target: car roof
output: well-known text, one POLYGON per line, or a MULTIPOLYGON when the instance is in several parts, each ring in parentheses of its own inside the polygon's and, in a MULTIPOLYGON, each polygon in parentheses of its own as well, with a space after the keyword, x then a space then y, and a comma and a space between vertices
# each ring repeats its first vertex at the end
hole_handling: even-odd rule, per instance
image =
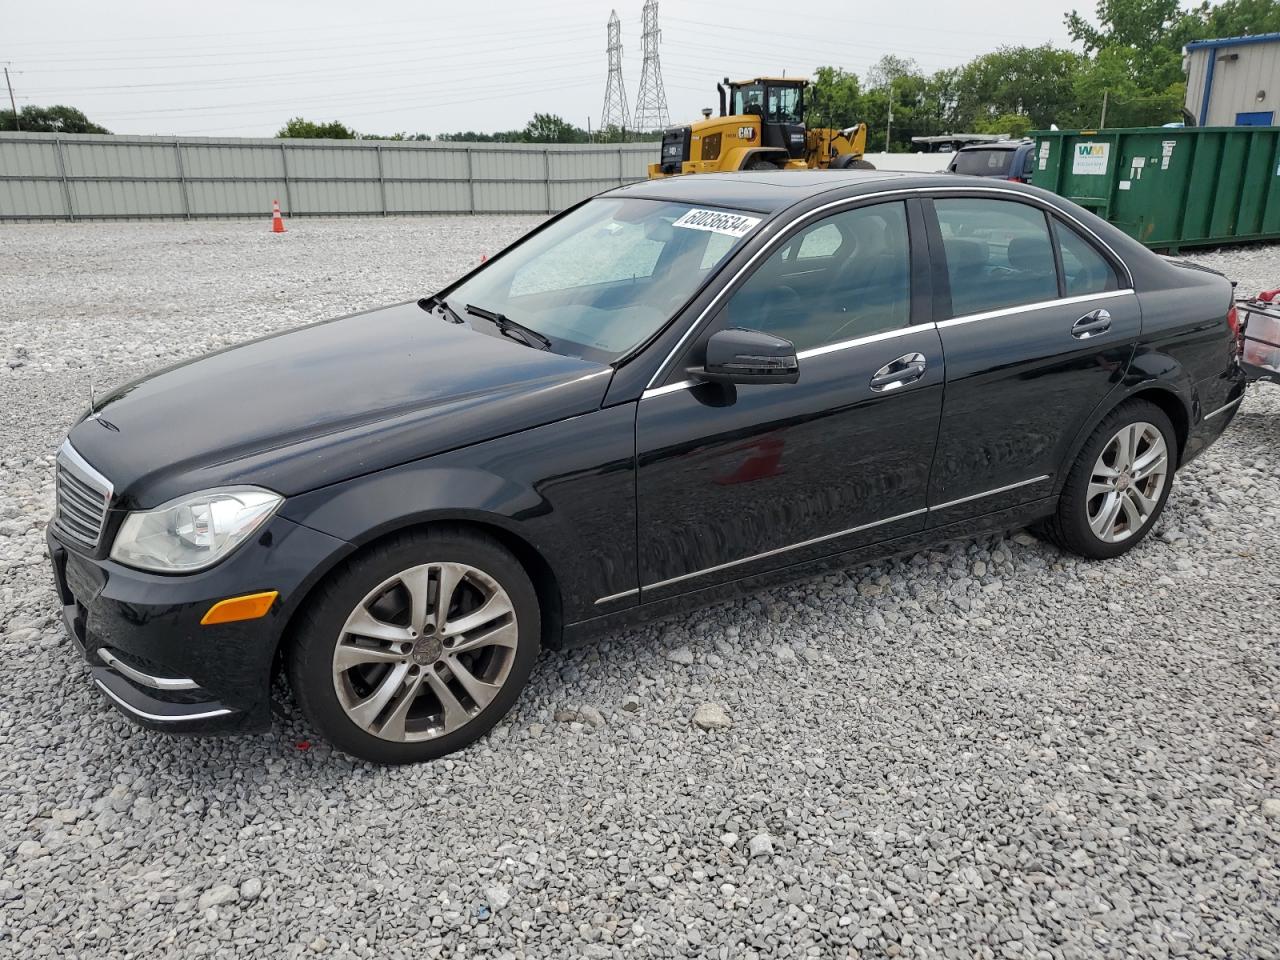
POLYGON ((875 170, 809 170, 805 171, 754 171, 719 174, 691 174, 637 182, 608 191, 607 195, 673 201, 770 213, 789 207, 813 196, 842 188, 851 196, 885 187, 886 183, 897 181, 902 186, 926 185, 937 180, 937 175, 875 170))
POLYGON ((995 149, 1006 150, 1013 150, 1020 147, 1033 146, 1033 142, 1026 140, 1005 140, 1003 141, 998 141, 967 145, 961 148, 960 152, 970 152, 995 149))

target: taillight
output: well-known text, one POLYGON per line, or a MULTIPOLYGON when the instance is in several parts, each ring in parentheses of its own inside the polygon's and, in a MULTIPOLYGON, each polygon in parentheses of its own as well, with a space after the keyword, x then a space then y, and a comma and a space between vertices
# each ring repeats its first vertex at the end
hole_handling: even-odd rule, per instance
POLYGON ((1239 338, 1240 332, 1239 317, 1237 307, 1233 304, 1230 308, 1226 316, 1226 322, 1233 333, 1239 338))

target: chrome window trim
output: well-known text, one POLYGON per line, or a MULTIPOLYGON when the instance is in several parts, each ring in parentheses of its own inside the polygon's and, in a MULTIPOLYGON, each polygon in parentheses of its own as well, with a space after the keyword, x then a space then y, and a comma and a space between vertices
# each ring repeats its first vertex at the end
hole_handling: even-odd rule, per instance
POLYGON ((623 599, 639 592, 638 587, 627 590, 600 598, 594 601, 595 605, 602 605, 617 600, 623 599))
MULTIPOLYGON (((848 349, 867 344, 891 340, 930 329, 936 329, 938 325, 932 322, 928 322, 867 335, 861 337, 807 349, 797 353, 797 359, 802 360, 848 349)), ((641 396, 642 400, 692 388, 706 381, 690 379, 656 388, 646 389, 641 396)))
POLYGON ((992 489, 939 504, 929 507, 930 512, 940 511, 948 508, 1034 484, 1051 479, 1048 474, 1036 477, 992 489))
POLYGON ((829 344, 804 350, 797 353, 797 359, 806 359, 848 349, 866 344, 890 340, 920 332, 931 328, 936 330, 937 324, 931 321, 924 323, 914 324, 843 341, 839 341, 829 344))
POLYGON ((648 399, 670 393, 686 390, 698 385, 701 381, 689 380, 679 382, 656 388, 647 389, 641 394, 641 399, 648 399))
POLYGON ((158 722, 168 722, 172 723, 208 719, 228 714, 232 711, 227 708, 221 708, 210 711, 176 716, 169 716, 154 714, 135 708, 116 694, 99 679, 94 678, 94 683, 116 703, 130 713, 143 719, 158 722))
POLYGON ((1207 421, 1225 412, 1231 408, 1239 404, 1244 398, 1245 394, 1242 394, 1241 396, 1217 409, 1203 416, 1202 420, 1207 421))
POLYGON ((99 647, 97 653, 107 666, 126 677, 140 684, 164 691, 174 691, 199 689, 199 685, 189 678, 173 678, 154 676, 137 669, 125 662, 106 647, 99 647))
POLYGON ((1048 301, 1041 301, 959 316, 937 322, 938 328, 946 328, 979 321, 1092 301, 1102 299, 1113 299, 1124 296, 1137 294, 1132 288, 1056 299, 1048 301))
MULTIPOLYGON (((1070 213, 1038 197, 1003 188, 972 186, 932 186, 893 189, 874 192, 832 201, 801 214, 780 230, 725 282, 715 296, 689 326, 661 363, 646 385, 646 394, 668 371, 668 367, 690 338, 702 327, 705 320, 719 305, 732 286, 763 257, 771 254, 784 238, 783 233, 812 219, 840 207, 855 207, 867 201, 897 196, 906 197, 923 194, 955 193, 980 194, 1031 204, 1052 214, 1058 215, 1074 224, 1080 231, 1107 251, 1115 263, 1120 265, 1127 283, 1124 290, 1111 293, 1134 293, 1132 274, 1127 264, 1106 241, 1070 213)), ((767 225, 773 225, 777 221, 766 221, 767 225)), ((1046 306, 1057 301, 1041 303, 1046 306)))
POLYGON ((696 577, 791 551, 851 534, 923 514, 927 512, 927 508, 920 509, 897 515, 778 548, 681 575, 654 583, 644 585, 643 590, 651 590, 696 577))

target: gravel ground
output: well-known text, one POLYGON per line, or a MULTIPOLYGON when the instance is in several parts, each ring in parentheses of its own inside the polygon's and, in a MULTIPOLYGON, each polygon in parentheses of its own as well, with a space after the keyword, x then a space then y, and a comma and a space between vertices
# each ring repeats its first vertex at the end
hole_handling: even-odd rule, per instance
MULTIPOLYGON (((94 383, 102 386, 255 334, 427 292, 536 222, 517 218, 295 221, 281 238, 260 222, 0 225, 1 368, 0 625, 7 691, 0 712, 0 956, 703 957, 1280 957, 1280 387, 1254 390, 1225 438, 1180 476, 1156 535, 1120 561, 1084 563, 1015 532, 808 580, 543 658, 521 703, 492 737, 455 758, 407 769, 374 769, 332 753, 296 718, 257 738, 188 741, 137 731, 92 691, 58 624, 40 531, 51 505, 51 455, 94 383)), ((1280 282, 1280 247, 1198 255, 1254 290, 1280 282)))

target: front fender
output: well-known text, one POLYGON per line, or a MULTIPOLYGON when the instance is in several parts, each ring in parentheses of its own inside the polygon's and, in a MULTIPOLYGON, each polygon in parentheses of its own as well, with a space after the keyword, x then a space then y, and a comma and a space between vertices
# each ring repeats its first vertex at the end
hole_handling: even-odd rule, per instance
POLYGON ((360 546, 402 529, 439 521, 472 522, 502 529, 538 553, 559 583, 565 622, 570 623, 619 609, 634 601, 634 593, 600 605, 598 599, 634 591, 637 586, 636 557, 634 404, 623 404, 365 475, 288 499, 280 511, 287 519, 360 546))

